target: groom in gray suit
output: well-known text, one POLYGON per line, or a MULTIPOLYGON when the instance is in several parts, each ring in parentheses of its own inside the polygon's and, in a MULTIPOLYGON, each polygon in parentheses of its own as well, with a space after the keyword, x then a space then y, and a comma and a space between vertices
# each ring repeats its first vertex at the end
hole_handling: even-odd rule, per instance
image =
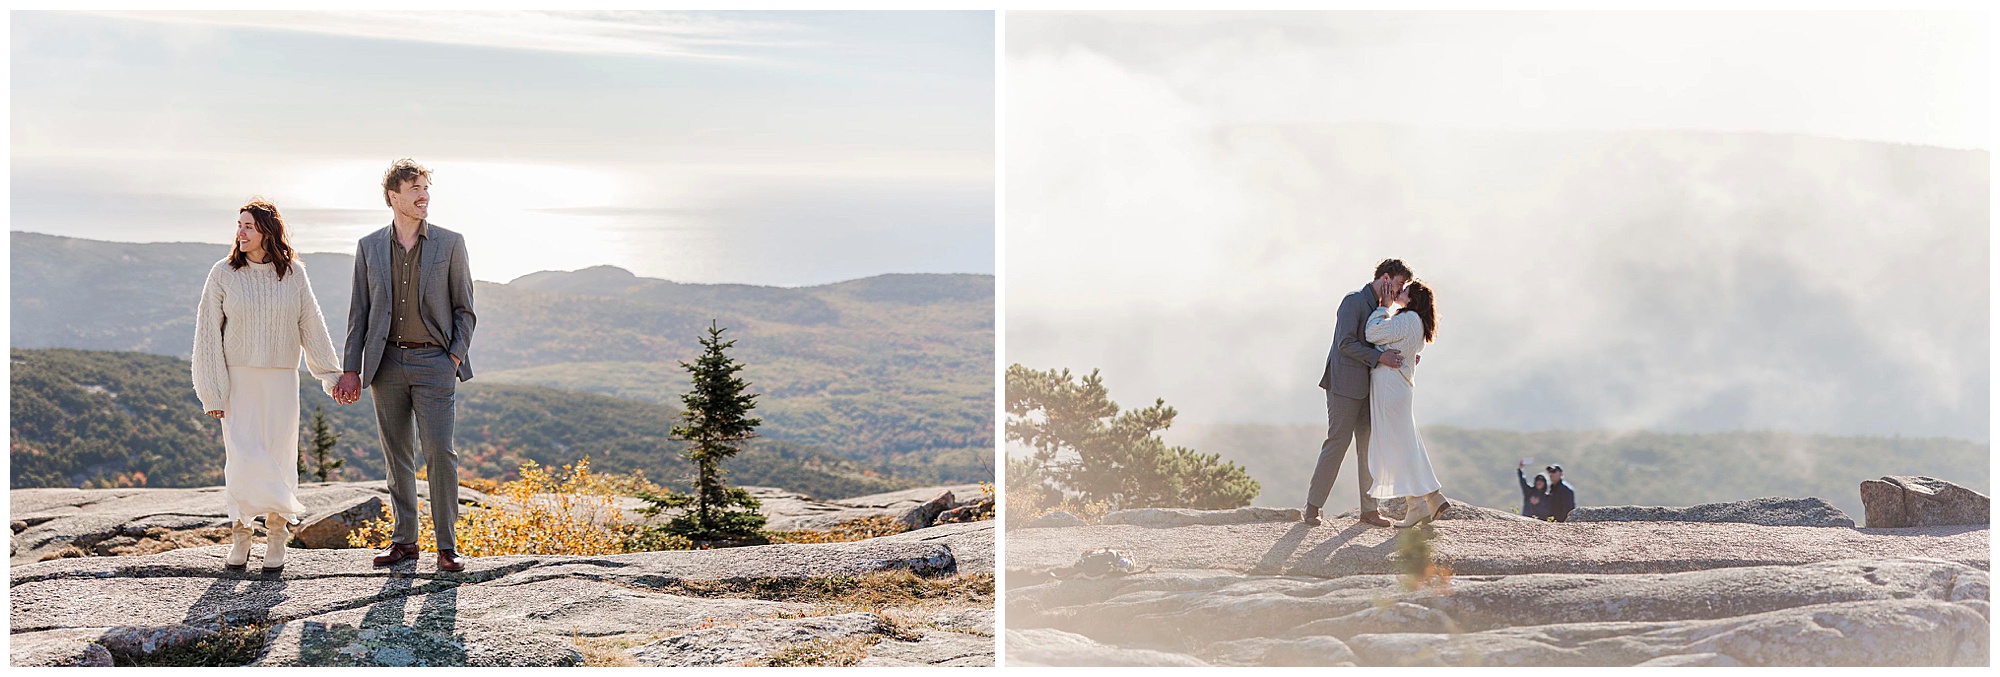
POLYGON ((1385 259, 1375 268, 1375 279, 1369 285, 1346 295, 1338 307, 1334 342, 1324 366, 1319 386, 1325 390, 1328 416, 1328 436, 1321 446, 1314 474, 1311 479, 1302 522, 1316 526, 1351 441, 1357 451, 1360 521, 1383 528, 1391 524, 1379 515, 1377 501, 1369 492, 1374 482, 1368 466, 1368 449, 1370 430, 1370 376, 1377 363, 1400 368, 1403 358, 1398 350, 1379 350, 1364 339, 1364 323, 1372 311, 1379 306, 1382 298, 1405 285, 1415 276, 1399 259, 1385 259))
POLYGON ((462 571, 465 562, 455 551, 454 525, 457 515, 457 471, 453 437, 456 382, 473 378, 468 353, 475 322, 472 282, 463 237, 427 221, 431 172, 407 157, 394 162, 382 181, 385 200, 395 214, 391 225, 362 237, 357 248, 343 369, 333 395, 344 404, 358 400, 362 388, 372 388, 387 470, 394 522, 391 546, 373 559, 379 567, 419 556, 416 475, 417 449, 425 460, 440 571, 462 571))

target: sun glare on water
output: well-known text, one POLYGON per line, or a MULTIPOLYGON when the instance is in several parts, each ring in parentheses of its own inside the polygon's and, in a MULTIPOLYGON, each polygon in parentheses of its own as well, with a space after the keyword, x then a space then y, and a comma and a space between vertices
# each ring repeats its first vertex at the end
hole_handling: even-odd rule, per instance
MULTIPOLYGON (((566 166, 508 163, 435 161, 424 163, 433 173, 429 220, 466 235, 475 279, 505 282, 524 274, 544 270, 570 270, 610 262, 609 249, 619 243, 601 216, 560 211, 619 206, 625 195, 625 180, 608 172, 566 166)), ((387 223, 392 216, 382 200, 379 182, 387 163, 347 161, 324 164, 302 176, 292 192, 306 209, 353 211, 354 223, 343 221, 341 235, 350 241, 387 223)))

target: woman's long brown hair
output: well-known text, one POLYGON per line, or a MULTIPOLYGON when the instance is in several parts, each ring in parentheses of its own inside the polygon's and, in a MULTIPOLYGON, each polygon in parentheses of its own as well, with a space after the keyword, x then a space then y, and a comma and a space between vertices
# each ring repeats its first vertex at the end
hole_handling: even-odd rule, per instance
MULTIPOLYGON (((265 200, 254 198, 239 209, 239 214, 246 212, 252 215, 257 230, 262 237, 263 245, 268 261, 274 265, 275 272, 281 281, 288 272, 294 257, 294 252, 287 239, 285 226, 276 207, 265 200)), ((228 261, 232 269, 240 269, 248 263, 247 254, 240 249, 240 243, 233 242, 228 261)))
POLYGON ((1404 308, 1404 312, 1413 312, 1422 320, 1424 328, 1424 341, 1433 342, 1437 324, 1433 290, 1420 281, 1413 280, 1407 287, 1407 291, 1410 301, 1409 305, 1404 308))

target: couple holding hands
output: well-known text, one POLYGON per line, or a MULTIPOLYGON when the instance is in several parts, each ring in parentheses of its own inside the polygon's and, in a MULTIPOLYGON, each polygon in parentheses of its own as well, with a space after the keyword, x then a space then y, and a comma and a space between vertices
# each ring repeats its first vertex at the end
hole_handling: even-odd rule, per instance
POLYGON ((408 158, 395 161, 382 180, 384 199, 395 215, 392 224, 362 237, 356 249, 348 324, 342 355, 337 355, 302 261, 294 252, 276 206, 256 199, 240 208, 233 247, 208 273, 196 315, 192 365, 193 385, 204 412, 221 420, 225 451, 225 499, 232 544, 224 565, 243 569, 251 553, 252 519, 264 516, 268 541, 262 565, 265 570, 282 569, 291 529, 306 511, 296 496, 300 406, 297 370, 302 353, 308 370, 340 405, 358 402, 365 387, 372 391, 387 470, 394 522, 391 546, 373 559, 377 567, 418 557, 417 450, 425 459, 440 571, 462 571, 465 559, 456 554, 453 530, 458 506, 456 456, 452 445, 456 382, 472 378, 468 353, 474 326, 473 289, 463 237, 427 221, 431 172, 408 158))

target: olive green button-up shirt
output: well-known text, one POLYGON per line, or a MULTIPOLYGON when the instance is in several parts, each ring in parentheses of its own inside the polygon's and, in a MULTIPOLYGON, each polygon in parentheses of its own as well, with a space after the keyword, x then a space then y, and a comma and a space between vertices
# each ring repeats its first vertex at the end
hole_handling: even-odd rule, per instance
POLYGON ((405 250, 399 237, 392 231, 392 267, 391 271, 392 303, 391 342, 422 342, 443 345, 442 341, 433 336, 423 322, 420 313, 420 286, 422 253, 429 234, 427 220, 418 224, 416 244, 405 250))

